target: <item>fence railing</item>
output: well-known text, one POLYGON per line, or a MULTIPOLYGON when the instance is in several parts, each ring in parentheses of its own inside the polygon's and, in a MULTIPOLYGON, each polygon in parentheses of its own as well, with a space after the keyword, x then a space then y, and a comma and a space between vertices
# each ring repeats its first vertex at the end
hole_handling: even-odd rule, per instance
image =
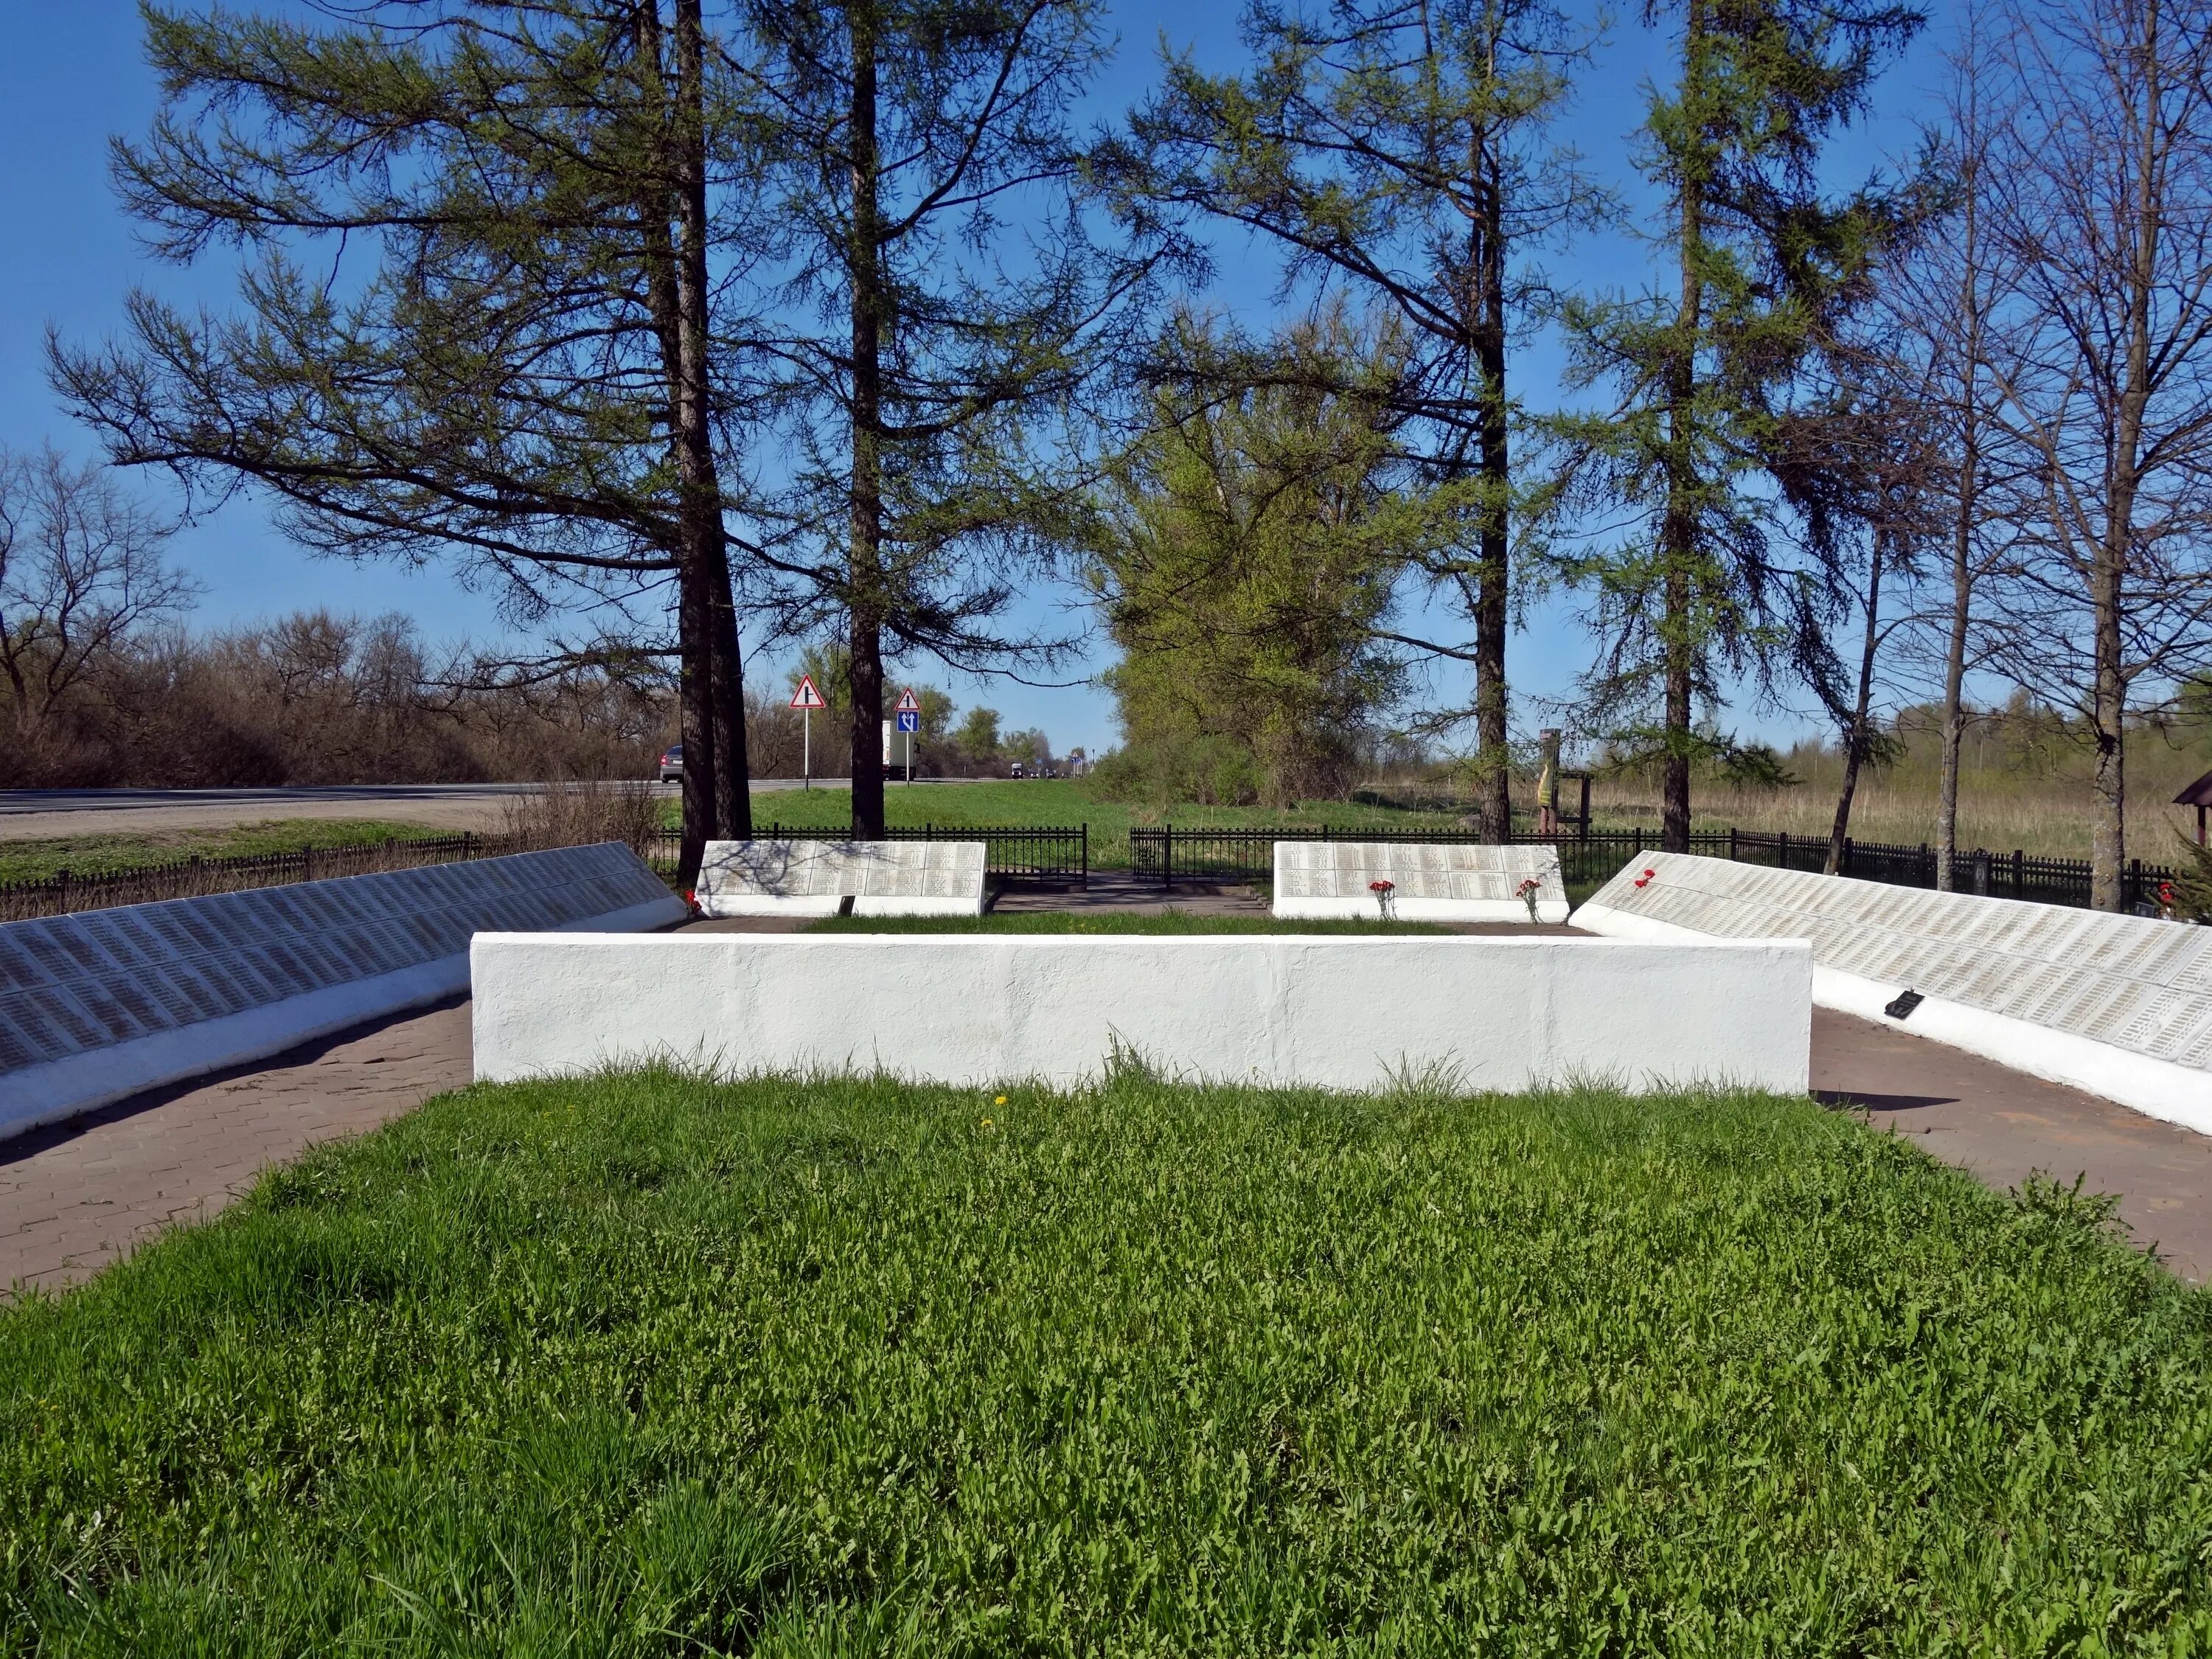
MULTIPOLYGON (((1296 825, 1279 829, 1177 829, 1165 826, 1130 830, 1133 872, 1169 887, 1178 881, 1261 880, 1271 876, 1275 841, 1372 842, 1396 844, 1470 844, 1482 839, 1474 830, 1381 830, 1296 825)), ((1955 890, 2079 907, 2090 903, 2091 869, 2088 861, 1975 850, 1954 852, 1952 866, 1955 890)), ((1661 845, 1656 832, 1615 830, 1553 837, 1517 831, 1509 838, 1515 844, 1555 844, 1561 858, 1563 879, 1571 887, 1607 879, 1628 859, 1661 845)), ((1705 855, 1817 873, 1826 866, 1827 838, 1732 830, 1692 833, 1688 851, 1705 855)), ((1934 848, 1846 839, 1839 874, 1895 884, 1935 888, 1938 858, 1934 848)), ((2170 869, 2135 860, 2123 868, 2123 908, 2155 907, 2159 885, 2174 878, 2170 869)))
MULTIPOLYGON (((1169 886, 1178 881, 1227 881, 1262 879, 1272 876, 1273 843, 1278 840, 1425 845, 1465 845, 1482 841, 1479 832, 1462 830, 1379 830, 1359 827, 1289 826, 1279 829, 1218 829, 1178 830, 1172 825, 1130 830, 1133 873, 1169 886)), ((1609 876, 1626 859, 1656 842, 1632 832, 1596 832, 1583 837, 1553 837, 1518 831, 1509 838, 1515 844, 1557 844, 1565 881, 1574 884, 1609 876)), ((1720 856, 1727 853, 1727 836, 1715 831, 1693 835, 1691 850, 1720 856)))
MULTIPOLYGON (((82 874, 64 870, 48 878, 0 884, 0 921, 493 856, 518 849, 506 837, 460 834, 230 857, 198 857, 82 874)), ((1131 828, 1129 837, 1133 874, 1162 884, 1261 880, 1272 876, 1273 843, 1279 840, 1449 845, 1477 842, 1477 833, 1462 830, 1385 830, 1310 825, 1269 829, 1131 828)), ((1089 826, 986 826, 925 824, 890 828, 883 838, 904 841, 982 840, 989 876, 1006 884, 1087 884, 1091 869, 1089 826)), ((2092 880, 2088 861, 1972 848, 1953 854, 1955 890, 2078 907, 2089 903, 2092 880)), ((1570 887, 1591 885, 1609 878, 1630 858, 1660 846, 1655 831, 1612 830, 1555 837, 1516 831, 1513 843, 1556 845, 1570 887)), ((1789 869, 1819 872, 1826 860, 1826 838, 1732 829, 1692 834, 1691 852, 1789 869)), ((1846 840, 1841 874, 1907 886, 1935 887, 1937 855, 1934 848, 1846 840)), ((2155 908, 2160 884, 2175 878, 2172 869, 2135 860, 2123 868, 2123 908, 2155 908)), ((670 830, 655 836, 645 855, 666 877, 676 872, 681 837, 670 830)), ((761 838, 805 838, 854 832, 771 823, 756 829, 761 838)))
POLYGON ((507 849, 498 838, 462 834, 425 837, 396 837, 376 842, 233 856, 195 857, 84 873, 64 869, 52 877, 0 884, 0 920, 15 921, 118 906, 472 860, 507 849))
MULTIPOLYGON (((1087 884, 1090 869, 1088 824, 1071 826, 988 826, 925 824, 888 827, 877 839, 903 842, 983 841, 987 849, 987 875, 1006 883, 1087 884)), ((858 830, 769 824, 755 826, 755 837, 766 840, 801 839, 858 836, 858 830)), ((665 875, 673 875, 680 855, 680 832, 661 831, 649 860, 665 875)))
MULTIPOLYGON (((1952 887, 1957 891, 2086 908, 2091 902, 2092 867, 2087 860, 2032 855, 2019 848, 2008 854, 1978 848, 1954 850, 1951 855, 1952 887)), ((1926 889, 1936 887, 1940 854, 1933 846, 1870 842, 1845 838, 1838 874, 1926 889)), ((1824 869, 1828 847, 1827 838, 1734 830, 1726 835, 1730 859, 1815 872, 1824 869)), ((2156 908, 2159 887, 2176 878, 2173 869, 2135 859, 2121 868, 2121 908, 2156 908)))

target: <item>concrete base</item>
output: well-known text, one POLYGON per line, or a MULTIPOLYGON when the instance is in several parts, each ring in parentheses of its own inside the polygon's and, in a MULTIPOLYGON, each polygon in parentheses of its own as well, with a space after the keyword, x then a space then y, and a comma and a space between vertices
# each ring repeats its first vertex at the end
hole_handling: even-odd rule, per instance
MULTIPOLYGON (((823 918, 845 914, 846 896, 833 894, 787 896, 723 893, 701 898, 702 914, 716 920, 757 917, 823 918)), ((852 895, 850 915, 860 916, 980 915, 982 912, 982 898, 872 896, 852 895)))
MULTIPOLYGON (((1389 914, 1392 920, 1412 922, 1531 925, 1527 906, 1517 899, 1470 900, 1399 896, 1394 899, 1389 914)), ((1320 896, 1276 897, 1271 913, 1279 919, 1379 921, 1382 915, 1375 900, 1320 896)), ((1536 925, 1560 925, 1567 921, 1571 907, 1565 899, 1538 899, 1536 925)))
POLYGON ((1115 1050, 1132 1050, 1170 1077, 1360 1089, 1419 1075, 1471 1092, 1589 1079, 1643 1091, 1725 1082, 1800 1094, 1808 1087, 1811 957, 1802 942, 1655 946, 1598 939, 1263 935, 1107 939, 1043 936, 714 934, 634 938, 480 933, 472 945, 476 1076, 486 1081, 568 1073, 664 1057, 727 1073, 883 1069, 912 1078, 964 1085, 1031 1078, 1066 1086, 1097 1076, 1115 1050))
MULTIPOLYGON (((1850 973, 1815 965, 1812 975, 1812 996, 1816 1006, 1858 1017, 1917 1037, 1960 1048, 2042 1079, 2083 1090, 2154 1117, 2212 1136, 2212 1082, 2203 1072, 1930 994, 1904 1021, 1889 1018, 1883 1010, 1907 987, 1882 985, 1850 973)), ((1710 944, 1711 936, 1669 923, 1589 902, 1575 914, 1576 924, 1607 937, 1683 944, 1710 944)))
MULTIPOLYGON (((81 1114, 143 1091, 276 1054, 310 1040, 449 997, 469 988, 469 957, 458 953, 392 973, 326 988, 219 1018, 198 1023, 17 1071, 4 1079, 5 1104, 0 1106, 0 1139, 81 1114)), ((673 896, 563 926, 558 932, 627 932, 659 927, 683 918, 686 907, 673 896)))

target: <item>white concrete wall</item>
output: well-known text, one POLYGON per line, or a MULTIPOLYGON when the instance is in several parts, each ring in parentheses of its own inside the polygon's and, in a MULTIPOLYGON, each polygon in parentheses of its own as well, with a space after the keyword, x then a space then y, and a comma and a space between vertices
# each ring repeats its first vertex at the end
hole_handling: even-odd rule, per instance
MULTIPOLYGON (((2018 1071, 2075 1088, 2205 1134, 2212 1134, 2212 1081, 2206 1073, 2148 1055, 1929 994, 1905 1020, 1897 1020, 1883 1011, 1904 987, 1880 984, 1857 975, 1816 964, 1812 975, 1813 1003, 1987 1058, 2018 1071)), ((1607 937, 1684 945, 1709 943, 1712 935, 1591 902, 1575 913, 1576 925, 1607 937)))
MULTIPOLYGON (((89 1111, 139 1092, 244 1065, 348 1028, 441 1000, 469 988, 469 959, 458 953, 387 974, 324 988, 266 1005, 74 1054, 0 1076, 0 1139, 89 1111)), ((688 914, 680 899, 668 898, 562 926, 563 930, 629 931, 665 927, 688 914)))
POLYGON ((1096 1074, 1117 1039, 1170 1073, 1196 1078, 1370 1088, 1405 1067, 1450 1066, 1464 1088, 1510 1090, 1577 1078, 1605 1079, 1637 1090, 1727 1081, 1796 1093, 1808 1087, 1811 958, 1802 942, 1661 946, 1575 939, 1235 936, 1095 938, 1004 935, 687 935, 626 939, 483 933, 472 945, 476 1075, 496 1081, 667 1057, 730 1073, 882 1068, 918 1079, 975 1084, 1030 1078, 1069 1085, 1096 1074))

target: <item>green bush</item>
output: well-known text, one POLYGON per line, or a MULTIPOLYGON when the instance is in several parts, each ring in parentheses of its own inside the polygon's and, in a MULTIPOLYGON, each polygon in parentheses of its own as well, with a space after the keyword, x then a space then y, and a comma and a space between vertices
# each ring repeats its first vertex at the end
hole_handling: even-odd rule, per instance
POLYGON ((2182 854, 2176 860, 2171 908, 2184 919, 2201 924, 2212 924, 2212 848, 2202 846, 2185 836, 2177 836, 2182 854))
POLYGON ((1188 803, 1208 805, 1249 805, 1260 800, 1268 781, 1265 767, 1249 748, 1226 737, 1191 736, 1127 744, 1100 759, 1088 778, 1091 793, 1100 799, 1154 805, 1188 803))

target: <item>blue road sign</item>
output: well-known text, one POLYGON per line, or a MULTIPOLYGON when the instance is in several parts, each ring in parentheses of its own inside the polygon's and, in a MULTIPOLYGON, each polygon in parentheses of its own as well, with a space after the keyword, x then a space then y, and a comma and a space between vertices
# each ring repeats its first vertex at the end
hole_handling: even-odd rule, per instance
POLYGON ((896 714, 896 730, 901 732, 918 733, 920 723, 920 711, 902 711, 896 714))

